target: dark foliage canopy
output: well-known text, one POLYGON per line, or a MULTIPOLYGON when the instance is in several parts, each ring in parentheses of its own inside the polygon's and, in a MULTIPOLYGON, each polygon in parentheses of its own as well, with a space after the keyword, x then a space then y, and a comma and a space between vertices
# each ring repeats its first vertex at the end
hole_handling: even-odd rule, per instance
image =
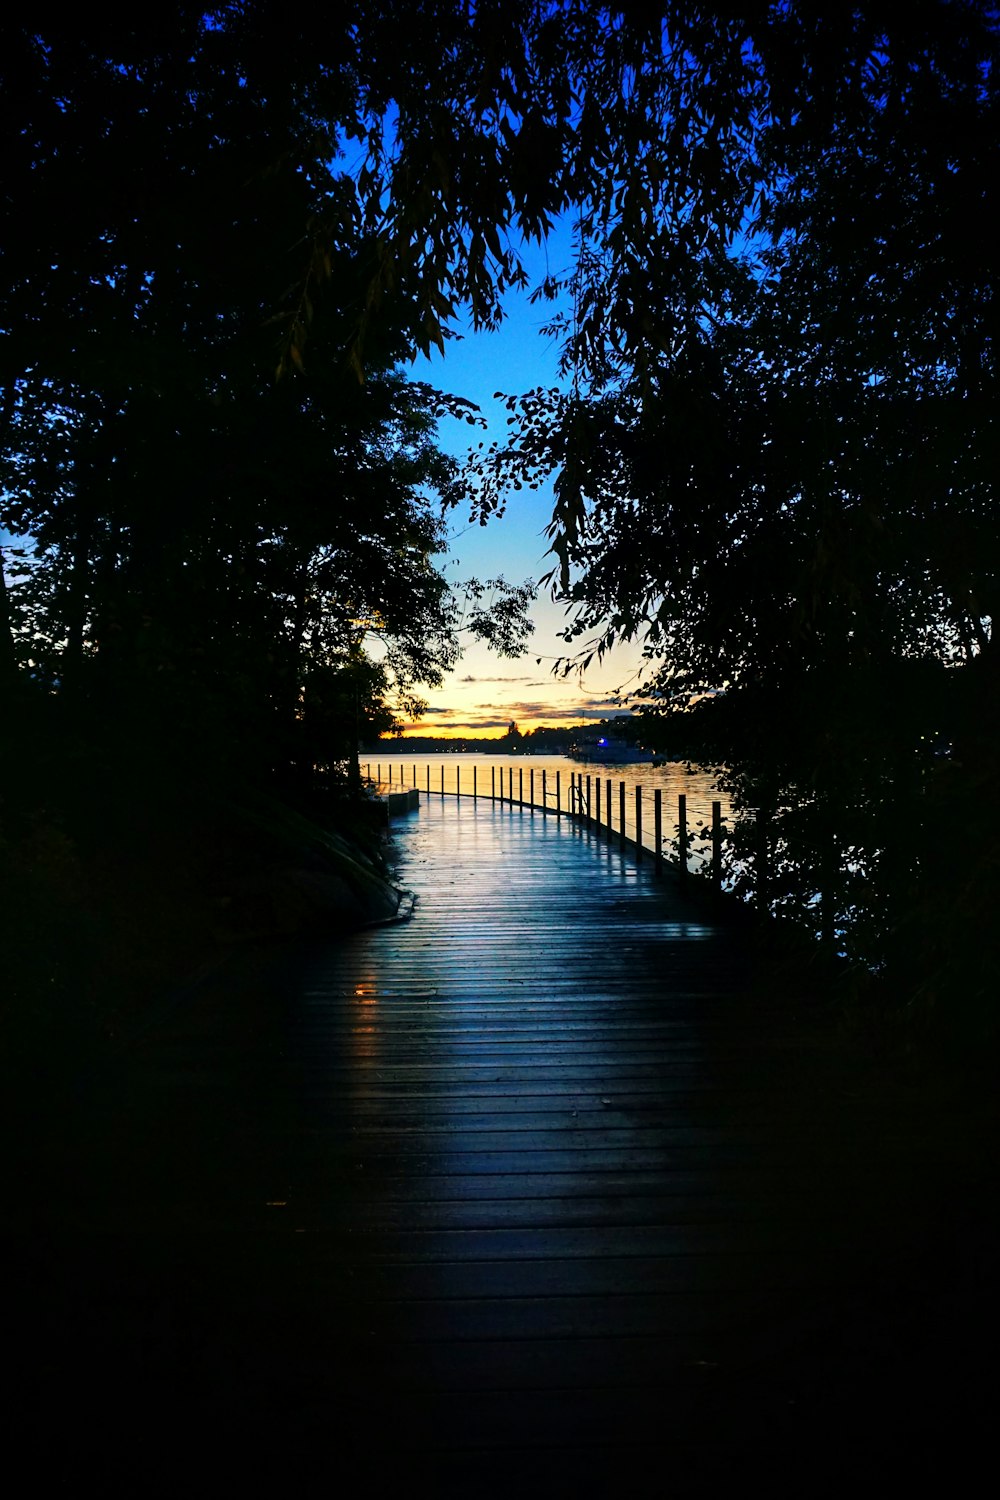
MULTIPOLYGON (((224 6, 216 13, 184 5, 134 19, 123 29, 88 14, 45 28, 23 19, 4 23, 2 94, 9 147, 3 163, 0 334, 4 470, 0 524, 35 544, 35 557, 14 565, 5 659, 8 681, 18 661, 77 711, 193 742, 210 733, 217 752, 306 762, 318 749, 294 751, 306 724, 324 722, 329 757, 338 759, 360 730, 392 722, 383 700, 394 684, 397 710, 417 707, 416 688, 436 684, 456 655, 460 606, 434 563, 445 547, 441 514, 455 491, 455 465, 434 448, 435 419, 446 409, 466 416, 470 407, 404 378, 399 369, 414 350, 414 311, 403 295, 366 320, 366 379, 360 383, 348 355, 367 292, 371 251, 355 189, 337 153, 358 96, 347 23, 319 57, 316 34, 292 28, 273 6, 224 6), (292 370, 303 363, 289 336, 308 320, 311 358, 308 377, 275 379, 287 347, 292 370), (322 288, 313 289, 312 238, 322 222, 322 288)), ((493 620, 479 588, 470 627, 512 651, 524 640, 526 595, 499 582, 493 620)))
POLYGON ((225 677, 270 673, 254 702, 276 702, 304 665, 330 666, 330 634, 377 613, 415 679, 446 657, 447 607, 428 561, 439 541, 419 485, 493 514, 510 484, 555 481, 552 588, 574 610, 568 641, 600 653, 624 638, 646 642, 653 704, 686 712, 669 730, 727 766, 768 858, 768 903, 810 924, 819 909, 827 938, 874 970, 919 949, 930 1000, 956 948, 975 949, 960 984, 983 997, 1000 965, 974 934, 996 886, 998 696, 994 246, 998 132, 997 17, 982 3, 750 4, 736 16, 686 0, 601 5, 592 0, 444 0, 396 7, 365 0, 306 16, 258 3, 171 7, 111 33, 89 17, 46 33, 26 21, 6 22, 3 279, 0 351, 8 471, 5 519, 53 550, 44 596, 67 681, 94 640, 117 643, 96 656, 164 664, 240 634, 246 659, 225 677), (391 373, 412 351, 443 345, 461 313, 492 327, 510 287, 527 284, 522 251, 561 218, 574 226, 574 261, 533 288, 563 346, 563 387, 511 395, 512 438, 459 481, 428 445, 437 398, 391 373), (987 809, 957 888, 939 875, 956 813, 978 795, 987 809), (912 942, 936 910, 941 947, 912 942))
MULTIPOLYGON (((909 7, 759 5, 732 19, 697 5, 600 8, 570 4, 524 10, 513 61, 456 107, 465 122, 453 153, 497 151, 501 230, 534 233, 548 214, 568 214, 576 232, 574 265, 536 290, 554 303, 551 330, 563 338, 563 388, 511 394, 512 439, 474 467, 480 513, 502 508, 510 484, 555 482, 552 588, 574 611, 566 636, 586 657, 627 639, 645 642, 652 707, 674 713, 664 735, 729 768, 759 895, 874 971, 894 970, 928 1010, 942 991, 961 991, 984 1025, 997 970, 995 944, 981 930, 996 887, 998 533, 993 502, 997 468, 995 248, 983 228, 998 217, 998 25, 991 6, 926 2, 909 7), (965 836, 962 876, 953 881, 952 830, 978 800, 984 820, 965 836), (532 141, 542 207, 518 175, 523 135, 532 141)), ((502 242, 494 264, 507 275, 513 252, 502 242)), ((426 275, 430 261, 403 253, 402 264, 426 275)))

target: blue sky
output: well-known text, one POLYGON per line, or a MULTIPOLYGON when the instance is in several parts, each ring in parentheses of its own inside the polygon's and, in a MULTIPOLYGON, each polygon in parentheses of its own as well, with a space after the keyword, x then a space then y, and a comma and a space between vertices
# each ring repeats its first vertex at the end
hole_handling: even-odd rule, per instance
MULTIPOLYGON (((441 690, 434 692, 428 714, 411 728, 413 733, 501 733, 514 718, 523 730, 539 723, 577 722, 622 711, 613 698, 618 689, 634 686, 641 655, 640 647, 620 648, 582 675, 552 676, 554 661, 568 652, 558 633, 565 621, 564 612, 547 597, 540 597, 532 613, 537 625, 529 651, 518 661, 501 659, 479 644, 471 644, 441 690)), ((529 304, 527 293, 509 297, 507 318, 498 333, 467 333, 446 343, 445 354, 418 361, 413 375, 477 403, 489 425, 485 433, 452 418, 442 421, 438 437, 442 448, 462 458, 472 443, 504 440, 509 412, 494 393, 518 394, 534 387, 557 385, 558 347, 539 332, 552 315, 552 303, 529 304)), ((510 581, 537 580, 552 566, 544 531, 551 517, 552 493, 547 489, 511 493, 504 516, 483 528, 455 512, 451 518, 451 555, 444 567, 449 578, 506 576, 510 581)), ((568 236, 556 237, 548 252, 534 248, 525 260, 533 283, 550 267, 559 272, 569 256, 568 236)))

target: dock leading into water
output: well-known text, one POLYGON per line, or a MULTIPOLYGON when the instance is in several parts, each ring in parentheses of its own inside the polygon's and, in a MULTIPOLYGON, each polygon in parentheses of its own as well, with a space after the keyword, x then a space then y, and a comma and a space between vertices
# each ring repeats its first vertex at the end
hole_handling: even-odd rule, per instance
POLYGON ((137 1493, 197 1466, 199 1481, 321 1482, 382 1495, 405 1483, 431 1495, 644 1493, 711 1493, 742 1474, 774 1475, 803 1495, 857 1471, 925 1474, 942 1461, 959 1481, 989 1428, 991 1403, 969 1367, 969 1329, 958 1329, 984 1251, 959 1222, 979 1169, 907 1093, 849 1050, 809 993, 778 996, 753 969, 745 932, 718 924, 586 827, 507 804, 433 799, 394 826, 398 881, 416 896, 409 921, 239 966, 145 1035, 117 1074, 92 1081, 86 1122, 56 1148, 65 1173, 62 1203, 43 1233, 14 1244, 31 1425, 72 1432, 49 1456, 64 1483, 84 1474, 145 1475, 137 1493))

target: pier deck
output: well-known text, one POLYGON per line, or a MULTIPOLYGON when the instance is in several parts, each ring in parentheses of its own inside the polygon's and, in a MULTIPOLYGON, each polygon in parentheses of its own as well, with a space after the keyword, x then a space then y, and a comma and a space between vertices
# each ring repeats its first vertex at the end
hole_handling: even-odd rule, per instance
POLYGON ((61 1477, 143 1475, 142 1494, 193 1464, 214 1482, 250 1475, 287 1484, 303 1474, 380 1493, 423 1481, 432 1495, 637 1493, 647 1474, 688 1494, 779 1465, 790 1489, 817 1494, 816 1474, 850 1477, 859 1460, 919 1474, 946 1452, 955 1478, 987 1428, 956 1321, 956 1283, 982 1274, 957 1219, 981 1165, 961 1159, 908 1095, 847 1054, 827 1020, 751 981, 743 940, 574 825, 515 808, 432 799, 396 828, 399 880, 418 896, 410 921, 236 969, 160 1018, 116 1073, 90 1080, 87 1110, 55 1130, 37 1209, 44 1229, 16 1243, 31 1423, 74 1435, 49 1449, 61 1477))

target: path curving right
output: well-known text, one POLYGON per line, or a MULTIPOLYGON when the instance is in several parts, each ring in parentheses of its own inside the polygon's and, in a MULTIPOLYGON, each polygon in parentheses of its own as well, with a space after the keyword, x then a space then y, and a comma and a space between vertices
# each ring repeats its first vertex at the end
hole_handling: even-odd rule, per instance
POLYGON ((992 1378, 980 1368, 995 1326, 994 1236, 980 1198, 991 1146, 972 1142, 960 1109, 928 1111, 926 1096, 846 1044, 807 993, 792 1001, 751 972, 746 940, 577 824, 507 805, 432 797, 393 829, 398 880, 416 896, 410 921, 233 964, 78 1085, 62 1116, 47 1118, 39 1169, 13 1204, 27 1224, 10 1260, 9 1366, 21 1372, 19 1432, 65 1491, 99 1478, 109 1493, 221 1493, 245 1487, 379 1495, 558 1496, 721 1493, 738 1482, 799 1495, 873 1493, 907 1480, 965 1485, 992 1434, 992 1378))
POLYGON ((743 937, 681 900, 651 872, 572 824, 513 807, 430 798, 397 833, 398 876, 419 898, 410 923, 361 935, 319 961, 305 985, 294 1031, 310 1151, 289 1169, 289 1193, 307 1264, 312 1248, 349 1283, 356 1342, 353 1396, 360 1460, 424 1471, 450 1494, 539 1485, 539 1493, 587 1493, 648 1474, 709 1487, 748 1464, 774 1465, 814 1494, 820 1448, 824 1472, 878 1459, 898 1471, 905 1441, 918 1471, 952 1444, 955 1386, 950 1364, 947 1295, 923 1282, 939 1273, 941 1196, 935 1143, 905 1096, 890 1098, 807 1005, 771 1002, 766 986, 753 986, 743 937))

